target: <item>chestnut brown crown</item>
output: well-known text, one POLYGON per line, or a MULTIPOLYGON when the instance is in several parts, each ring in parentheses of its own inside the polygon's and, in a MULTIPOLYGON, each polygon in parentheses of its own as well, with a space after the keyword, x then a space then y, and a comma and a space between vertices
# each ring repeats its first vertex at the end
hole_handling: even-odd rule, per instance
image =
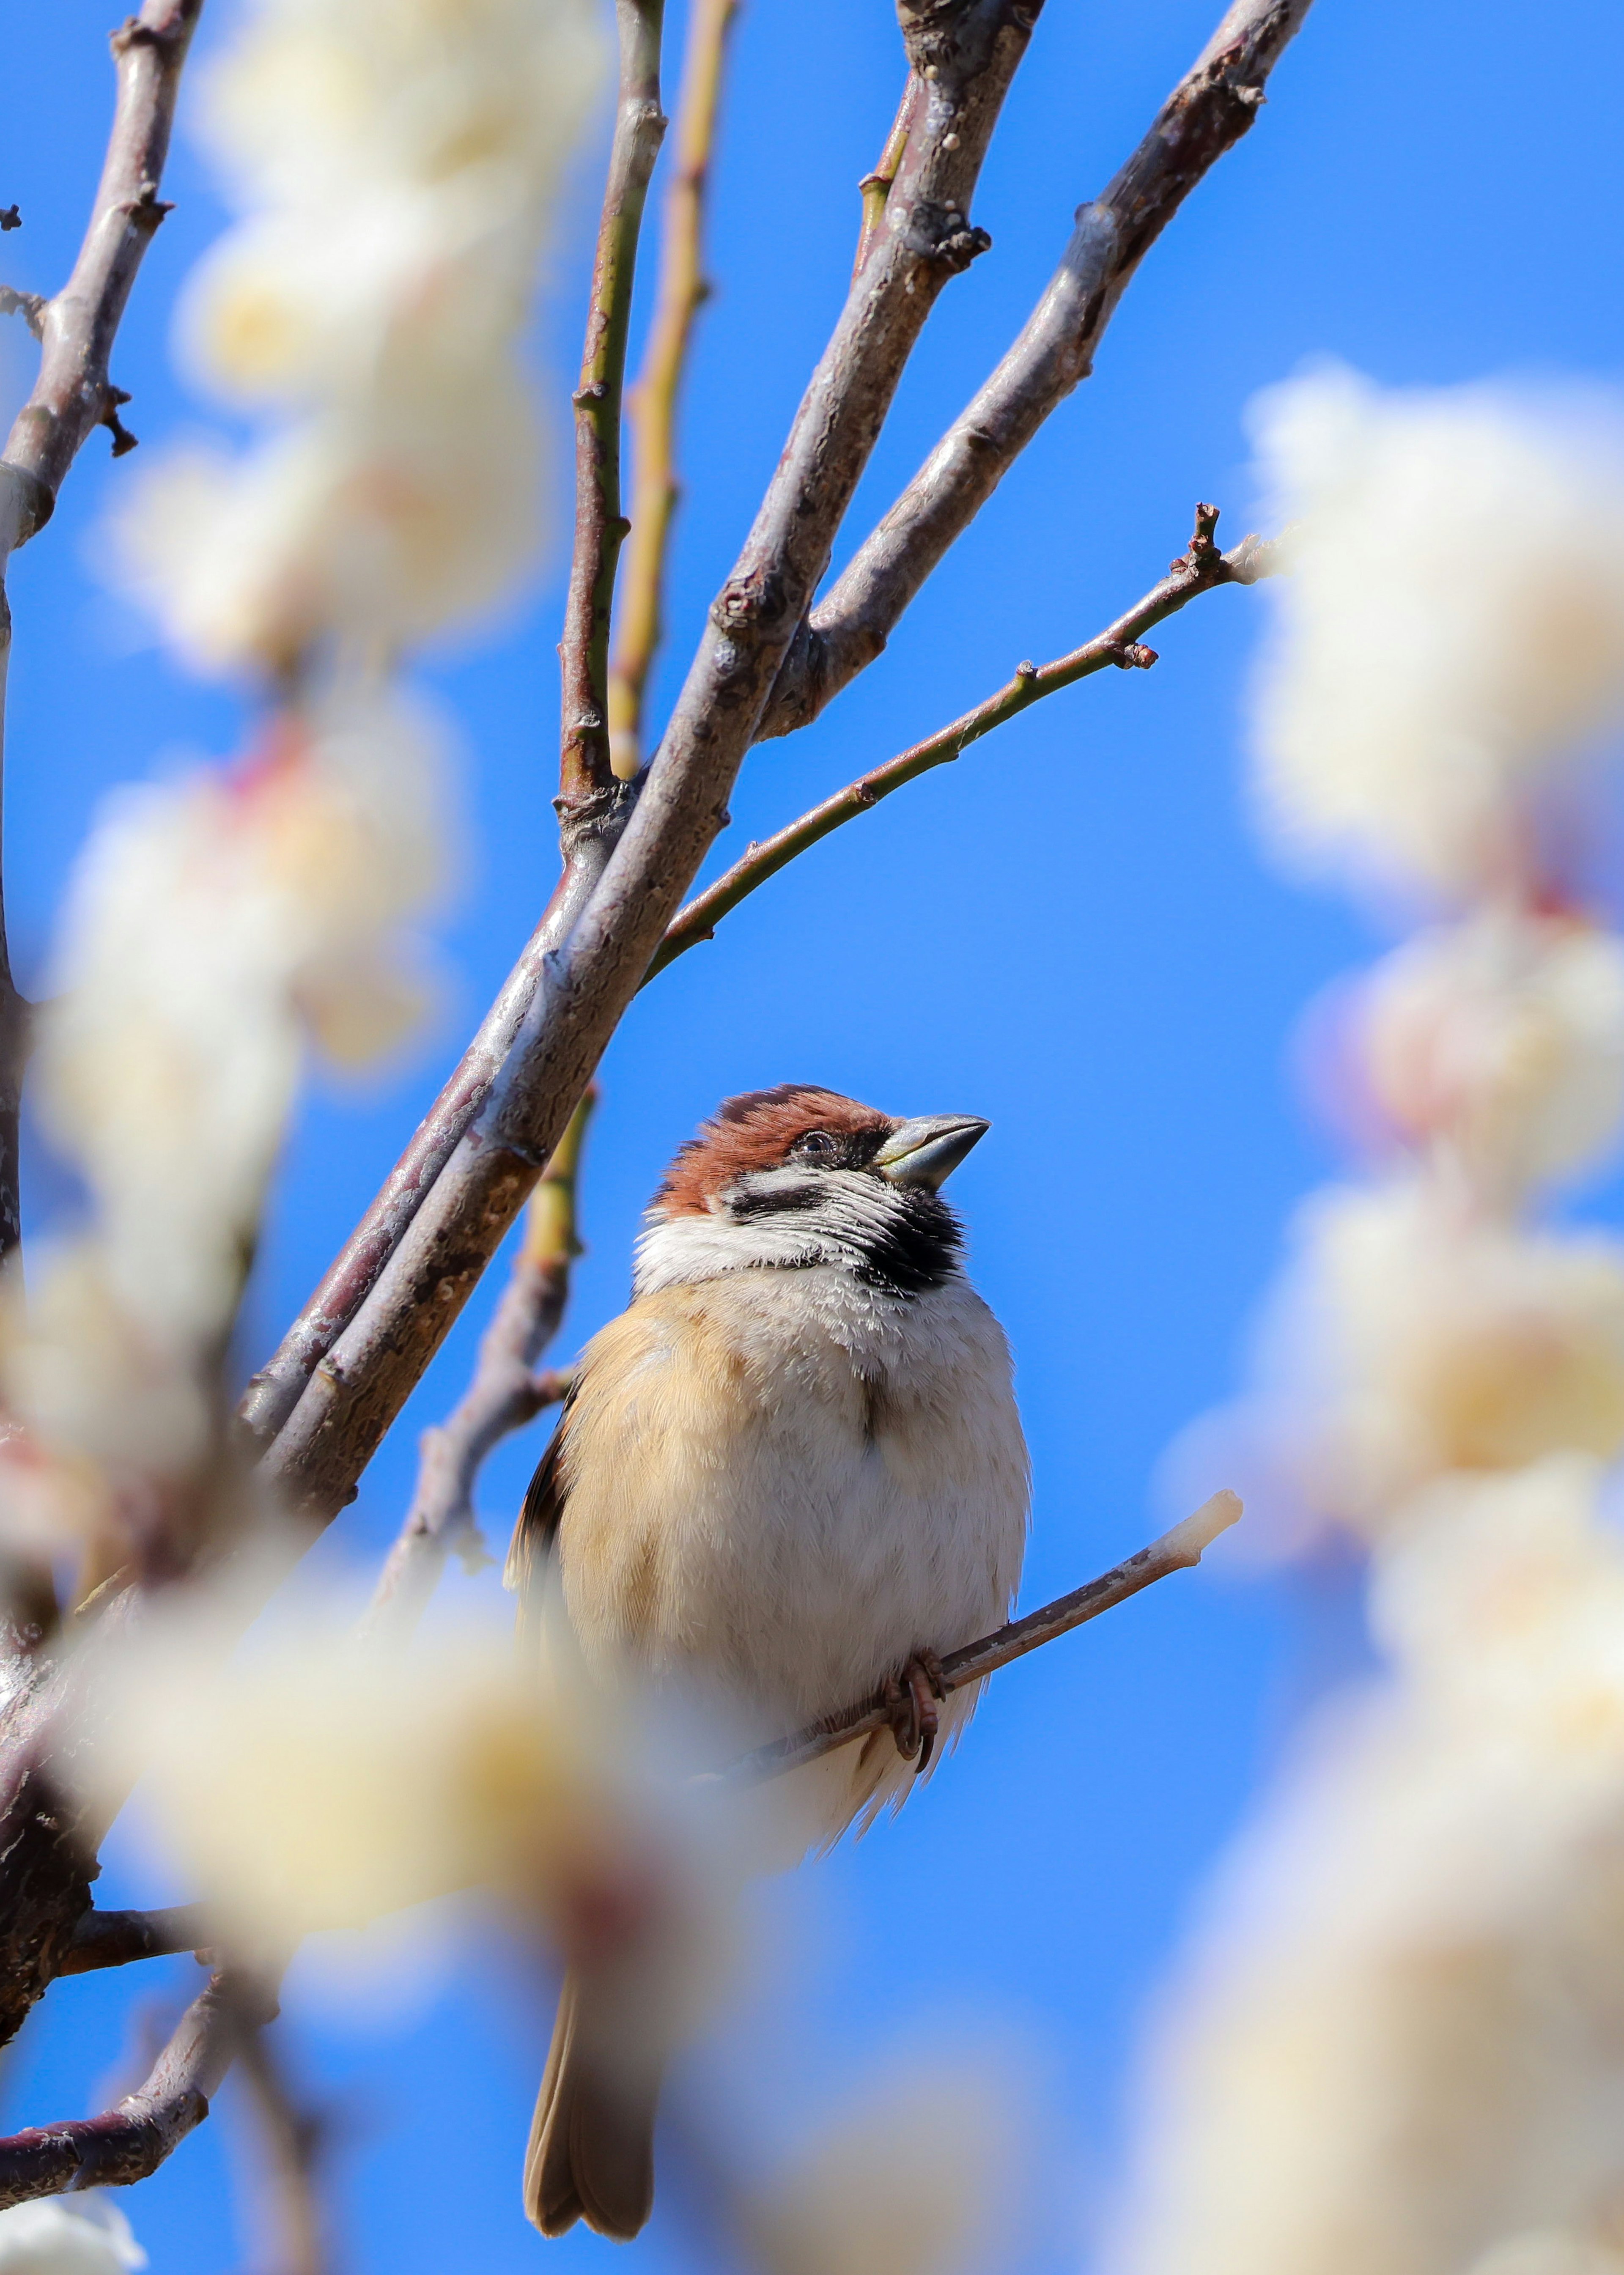
POLYGON ((859 1141, 854 1151, 875 1152, 902 1124, 900 1121, 842 1095, 815 1085, 789 1084, 743 1094, 724 1101, 695 1137, 679 1148, 653 1198, 653 1206, 668 1216, 706 1213, 718 1195, 748 1172, 783 1166, 798 1141, 821 1131, 834 1138, 859 1141))

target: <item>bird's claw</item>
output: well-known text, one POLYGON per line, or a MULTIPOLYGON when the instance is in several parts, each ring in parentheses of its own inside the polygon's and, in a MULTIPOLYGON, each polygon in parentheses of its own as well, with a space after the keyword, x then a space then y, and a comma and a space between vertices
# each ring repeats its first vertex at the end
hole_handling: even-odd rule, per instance
POLYGON ((888 1677, 881 1697, 897 1750, 904 1759, 913 1761, 916 1776, 924 1772, 932 1759, 940 1724, 936 1705, 948 1695, 940 1662, 935 1651, 925 1648, 911 1654, 899 1675, 888 1677))

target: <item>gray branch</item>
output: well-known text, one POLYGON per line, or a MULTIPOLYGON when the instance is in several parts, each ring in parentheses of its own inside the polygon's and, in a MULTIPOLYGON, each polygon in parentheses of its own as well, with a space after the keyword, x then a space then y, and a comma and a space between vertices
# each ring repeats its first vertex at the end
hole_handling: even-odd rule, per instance
POLYGON ((804 726, 883 650, 889 634, 936 565, 983 506, 1050 412, 1089 374, 1099 343, 1139 263, 1192 189, 1256 121, 1269 72, 1307 13, 1311 0, 1236 0, 1197 61, 1167 100, 1138 148, 1099 199, 1082 206, 1062 260, 1016 342, 795 637, 759 730, 764 738, 804 726))

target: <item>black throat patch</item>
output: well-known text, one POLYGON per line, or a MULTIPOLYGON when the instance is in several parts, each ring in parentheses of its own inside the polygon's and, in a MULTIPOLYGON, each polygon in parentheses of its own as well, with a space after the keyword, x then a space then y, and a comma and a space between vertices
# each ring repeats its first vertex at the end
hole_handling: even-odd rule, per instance
POLYGON ((806 1251, 789 1268, 842 1262, 862 1283, 903 1296, 911 1296, 942 1286, 958 1267, 963 1246, 963 1234, 957 1215, 938 1194, 921 1188, 895 1188, 872 1173, 846 1171, 784 1184, 749 1186, 729 1196, 729 1213, 737 1222, 778 1214, 798 1218, 811 1238, 806 1251))

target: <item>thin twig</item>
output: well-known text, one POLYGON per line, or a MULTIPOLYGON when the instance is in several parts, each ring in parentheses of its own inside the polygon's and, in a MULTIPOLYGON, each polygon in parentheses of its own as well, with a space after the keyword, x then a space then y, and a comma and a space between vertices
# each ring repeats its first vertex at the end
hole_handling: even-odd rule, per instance
POLYGON ((1061 262, 1016 342, 796 635, 759 726, 761 739, 803 727, 881 652, 894 626, 948 548, 971 521, 1051 412, 1088 375, 1101 337, 1140 262, 1190 192, 1257 119, 1270 72, 1306 15, 1311 0, 1235 0, 1196 64, 1168 98, 1140 146, 1099 199, 1079 208, 1074 232, 1061 262))
POLYGON ((68 283, 41 311, 43 352, 35 386, 13 426, 0 463, 7 489, 0 510, 0 558, 24 542, 49 518, 64 478, 81 446, 96 426, 111 423, 117 441, 117 404, 129 399, 111 387, 109 366, 114 342, 142 256, 169 208, 158 197, 182 69, 204 0, 146 0, 140 12, 112 34, 117 83, 114 122, 88 227, 68 283))
POLYGON ((320 2176, 332 2128, 323 2112, 299 2103, 268 2030, 249 2032, 238 2052, 238 2074, 251 2102, 265 2150, 268 2180, 266 2226, 272 2231, 266 2263, 276 2275, 323 2275, 332 2263, 329 2218, 322 2200, 320 2176))
POLYGON ((0 2208, 70 2189, 129 2184, 149 2175, 208 2114, 209 2103, 245 2037, 276 2014, 275 2000, 259 1977, 222 1969, 187 2009, 142 2086, 101 2116, 26 2130, 0 2141, 0 2208))
POLYGON ((412 1508, 383 1566, 367 1617, 368 1628, 398 1635, 411 1630, 428 1601, 448 1554, 455 1551, 472 1569, 489 1561, 472 1500, 479 1468, 495 1444, 568 1393, 569 1373, 536 1370, 535 1363, 558 1330, 568 1299, 572 1259, 582 1251, 577 1234, 576 1190, 582 1145, 594 1099, 587 1092, 528 1204, 525 1233, 509 1281, 484 1336, 469 1389, 446 1422, 424 1432, 412 1508))
MULTIPOLYGON (((980 1681, 1004 1666, 1083 1624, 1174 1572, 1194 1567, 1212 1541, 1243 1515, 1243 1504, 1233 1492, 1220 1491, 1190 1516, 1120 1565, 1072 1592, 978 1640, 943 1655, 940 1663, 943 1687, 948 1692, 980 1681)), ((886 1724, 891 1709, 882 1697, 857 1704, 805 1729, 759 1748, 732 1765, 724 1774, 730 1782, 751 1784, 779 1775, 818 1758, 886 1724)))
MULTIPOLYGON (((113 342, 146 247, 168 209, 158 197, 182 66, 204 0, 147 0, 140 13, 113 35, 117 95, 107 152, 87 232, 68 282, 53 299, 5 291, 3 305, 23 313, 42 349, 37 382, 12 427, 0 465, 0 751, 12 630, 4 577, 10 555, 46 523, 72 459, 96 424, 110 424, 119 450, 118 405, 129 398, 110 384, 109 365, 113 342)), ((14 986, 0 893, 0 1261, 16 1248, 20 1237, 19 1131, 27 1011, 14 986)))
POLYGON ((118 1966, 149 1958, 195 1952, 207 1948, 210 1940, 203 1906, 192 1904, 150 1911, 88 1911, 79 1919, 57 1972, 64 1976, 118 1966))
POLYGON ((698 313, 711 291, 703 272, 704 223, 728 38, 742 0, 696 0, 691 16, 676 123, 675 170, 667 193, 656 302, 642 367, 627 400, 635 445, 635 472, 630 531, 608 679, 609 746, 615 775, 626 782, 637 776, 643 760, 643 712, 647 680, 662 637, 663 589, 670 531, 680 492, 675 465, 675 434, 679 399, 698 313))
POLYGON ((940 290, 987 242, 966 220, 968 200, 1004 94, 1030 34, 1034 0, 965 0, 950 11, 903 3, 910 63, 929 85, 923 119, 909 142, 879 237, 806 392, 745 548, 711 611, 711 626, 613 858, 568 938, 545 965, 546 977, 490 1093, 344 1329, 330 1345, 262 1460, 263 1479, 311 1522, 326 1523, 352 1495, 360 1472, 443 1339, 544 1166, 725 816, 725 802, 788 642, 820 576, 920 328, 940 290))
POLYGON ((661 0, 617 0, 620 63, 619 102, 601 218, 580 382, 576 396, 577 477, 576 540, 561 661, 563 719, 560 797, 563 870, 540 919, 475 1036, 366 1213, 276 1350, 248 1383, 238 1415, 246 1436, 263 1448, 288 1422, 317 1368, 366 1301, 414 1216, 485 1105, 552 956, 570 933, 601 875, 630 812, 632 793, 615 780, 608 759, 605 656, 618 553, 624 529, 619 498, 619 435, 626 337, 638 240, 649 175, 664 132, 658 86, 661 0))
POLYGON ((630 799, 610 762, 608 655, 617 559, 630 525, 622 514, 620 470, 623 374, 637 250, 647 187, 667 123, 661 108, 660 77, 662 0, 616 0, 620 75, 616 121, 603 200, 581 374, 575 395, 576 467, 575 540, 561 647, 563 721, 559 805, 566 856, 574 833, 613 821, 630 799))
POLYGON ((1213 540, 1219 510, 1200 505, 1190 550, 1138 603, 1087 644, 1045 667, 1023 664, 1002 690, 933 735, 855 781, 769 838, 752 844, 739 861, 678 913, 649 970, 650 980, 688 949, 711 938, 720 920, 801 853, 922 774, 956 760, 972 744, 1035 703, 1105 668, 1148 669, 1157 661, 1155 652, 1141 645, 1143 635, 1202 593, 1228 583, 1250 584, 1272 572, 1271 549, 1250 535, 1227 555, 1220 553, 1213 540))

